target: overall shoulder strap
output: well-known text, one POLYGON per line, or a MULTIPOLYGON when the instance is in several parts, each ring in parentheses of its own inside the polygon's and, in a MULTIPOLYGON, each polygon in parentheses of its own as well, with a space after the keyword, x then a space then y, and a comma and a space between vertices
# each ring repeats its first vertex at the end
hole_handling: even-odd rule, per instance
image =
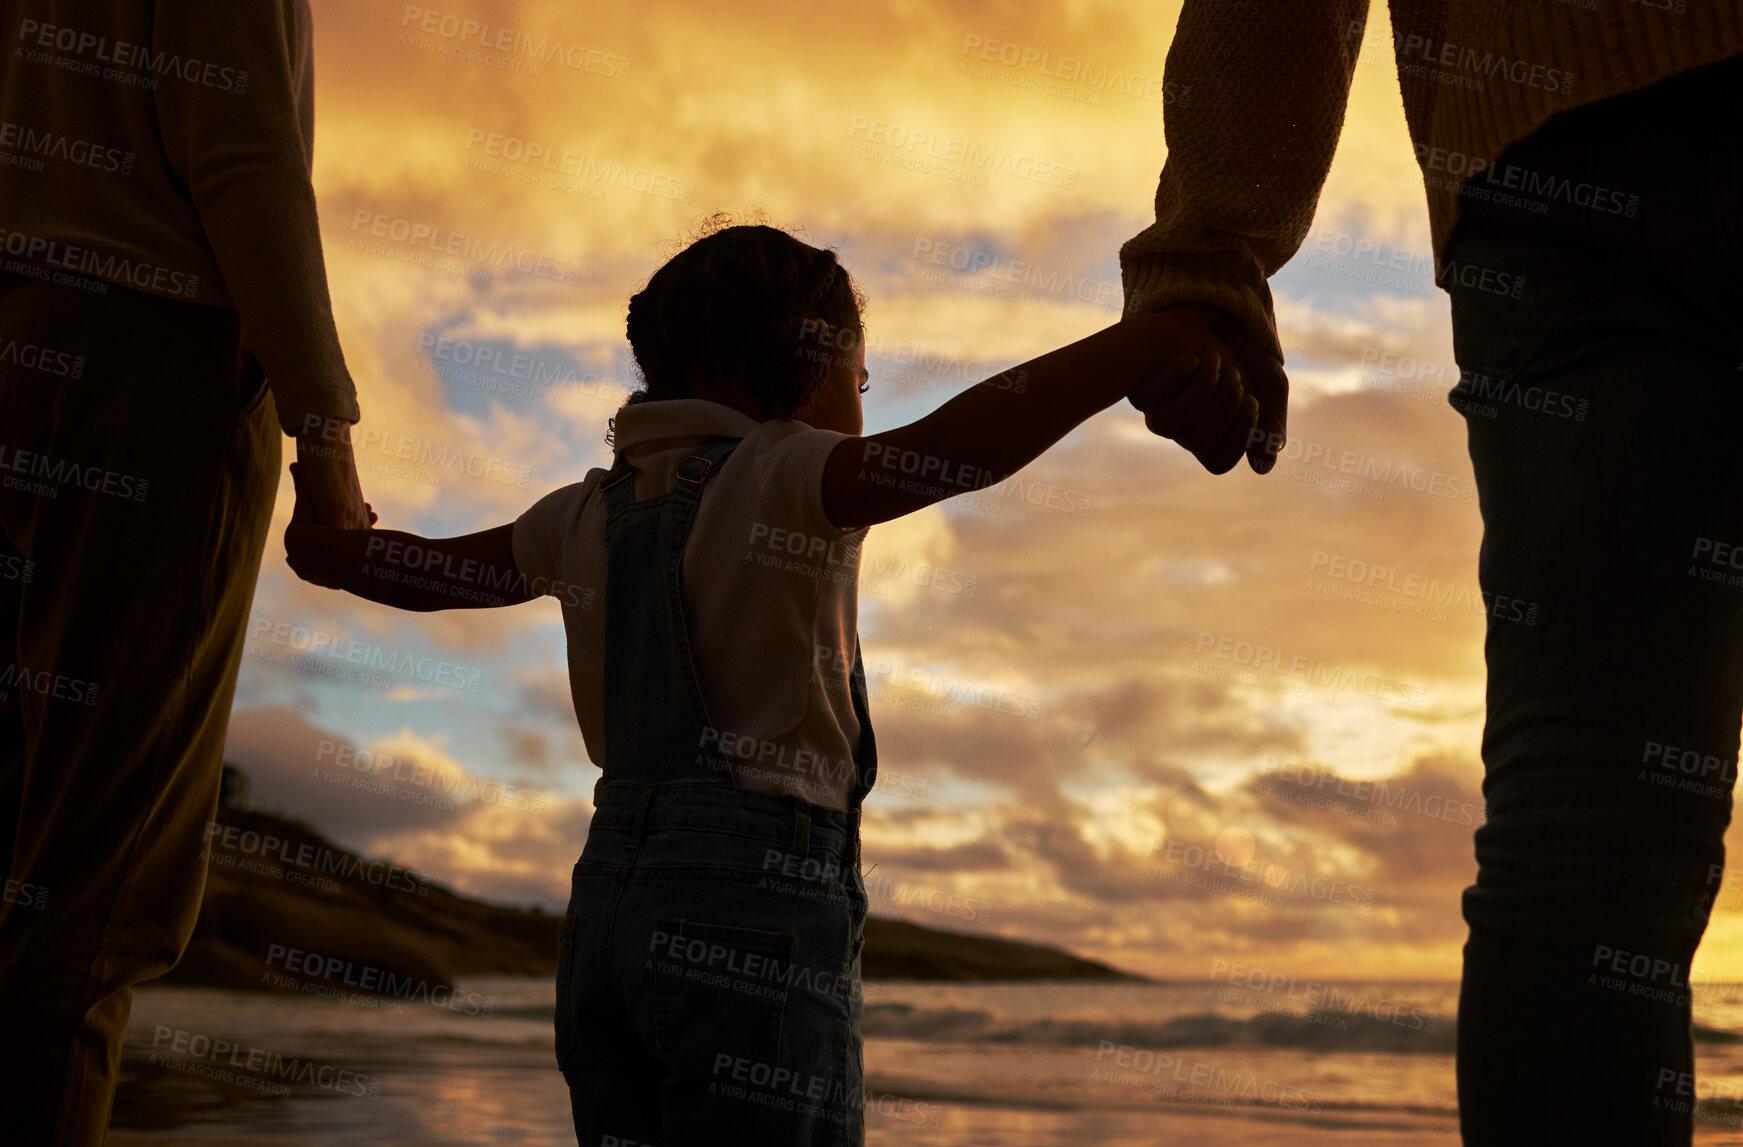
MULTIPOLYGON (((675 486, 669 494, 690 498, 699 496, 700 488, 724 460, 738 446, 740 440, 732 439, 701 448, 678 462, 675 486)), ((633 501, 633 467, 620 455, 597 487, 606 496, 608 508, 614 513, 633 501)))
POLYGON ((715 444, 701 449, 679 461, 672 494, 688 499, 699 499, 702 486, 739 444, 740 440, 734 439, 715 444))
POLYGON ((598 490, 606 499, 608 539, 615 531, 615 527, 625 511, 633 502, 634 470, 623 456, 619 455, 612 467, 601 480, 598 490))

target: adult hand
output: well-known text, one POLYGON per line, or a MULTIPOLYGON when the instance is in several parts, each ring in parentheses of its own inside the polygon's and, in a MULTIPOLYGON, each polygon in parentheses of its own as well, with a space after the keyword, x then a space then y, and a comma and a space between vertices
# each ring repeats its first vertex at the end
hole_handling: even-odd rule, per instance
POLYGON ((316 520, 311 498, 306 493, 307 472, 301 461, 291 464, 289 468, 296 496, 290 521, 283 537, 286 553, 286 563, 299 578, 314 584, 334 588, 318 569, 319 539, 325 530, 316 520))
POLYGON ((330 419, 311 420, 297 439, 298 462, 295 483, 298 510, 310 510, 314 522, 327 526, 350 529, 367 529, 375 523, 377 517, 363 498, 351 444, 348 423, 330 419))
POLYGON ((1201 360, 1217 362, 1226 378, 1231 370, 1235 391, 1256 401, 1258 417, 1237 449, 1224 440, 1207 442, 1199 421, 1204 413, 1204 397, 1190 387, 1176 395, 1160 393, 1160 388, 1134 390, 1129 400, 1146 415, 1146 426, 1155 434, 1175 440, 1192 452, 1211 473, 1220 474, 1233 467, 1244 451, 1254 473, 1269 473, 1286 441, 1288 382, 1280 361, 1248 336, 1237 320, 1222 309, 1203 304, 1183 304, 1167 308, 1163 312, 1178 319, 1188 342, 1198 347, 1201 360))
POLYGON ((1182 353, 1138 384, 1127 397, 1133 406, 1146 414, 1146 424, 1153 432, 1170 437, 1190 452, 1213 474, 1224 474, 1238 462, 1253 436, 1258 416, 1258 402, 1243 391, 1230 355, 1211 350, 1203 354, 1182 353))
MULTIPOLYGON (((355 562, 345 563, 335 542, 342 536, 335 533, 335 528, 318 522, 307 486, 308 471, 304 462, 291 463, 290 470, 296 497, 292 515, 284 535, 287 564, 301 580, 327 588, 345 589, 344 576, 355 571, 355 562)), ((370 526, 377 520, 374 511, 365 504, 370 526)))

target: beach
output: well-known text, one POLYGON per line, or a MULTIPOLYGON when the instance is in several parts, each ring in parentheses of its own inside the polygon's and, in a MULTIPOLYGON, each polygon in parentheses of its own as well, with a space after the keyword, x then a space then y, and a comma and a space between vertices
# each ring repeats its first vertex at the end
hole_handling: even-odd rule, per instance
MULTIPOLYGON (((1232 996, 1229 984, 881 984, 866 985, 867 1144, 875 1145, 1033 1144, 1037 1147, 1179 1143, 1256 1147, 1458 1143, 1451 1035, 1455 984, 1320 984, 1309 1007, 1282 994, 1232 996)), ((262 1144, 272 1147, 387 1147, 489 1143, 564 1146, 574 1143, 566 1091, 551 1054, 552 985, 542 979, 500 978, 466 982, 466 998, 492 1001, 483 1011, 412 1002, 360 1007, 360 1002, 202 989, 150 988, 137 992, 110 1142, 125 1147, 262 1144)), ((1724 1039, 1708 1039, 1699 1052, 1703 1087, 1743 1080, 1743 1060, 1724 1039)), ((1743 1143, 1738 1129, 1708 1119, 1696 1138, 1705 1147, 1743 1143)), ((1696 1009, 1703 1023, 1733 1020, 1728 997, 1696 1009)))

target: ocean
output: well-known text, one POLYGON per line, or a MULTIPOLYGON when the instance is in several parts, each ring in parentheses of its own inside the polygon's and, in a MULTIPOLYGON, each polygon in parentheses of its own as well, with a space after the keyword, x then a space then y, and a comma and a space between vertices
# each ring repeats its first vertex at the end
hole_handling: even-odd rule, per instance
MULTIPOLYGON (((1251 1147, 1458 1143, 1453 1059, 1457 985, 1448 983, 1186 984, 866 984, 867 1145, 917 1147, 1005 1145, 1122 1147, 1172 1142, 1251 1147)), ((136 992, 110 1142, 117 1147, 258 1143, 273 1147, 423 1147, 490 1143, 573 1147, 567 1095, 550 1052, 554 988, 548 980, 466 980, 449 1009, 416 1002, 360 1002, 200 989, 150 988, 136 992)), ((1699 1097, 1743 1097, 1743 985, 1697 986, 1699 1097)), ((1697 1142, 1743 1146, 1743 1105, 1721 1098, 1703 1105, 1697 1142)))

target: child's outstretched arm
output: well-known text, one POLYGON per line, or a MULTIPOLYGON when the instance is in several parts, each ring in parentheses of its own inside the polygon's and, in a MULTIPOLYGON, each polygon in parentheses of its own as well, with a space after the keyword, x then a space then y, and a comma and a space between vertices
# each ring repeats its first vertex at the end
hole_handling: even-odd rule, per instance
MULTIPOLYGON (((335 528, 318 524, 300 496, 284 537, 289 567, 302 579, 397 608, 420 612, 458 608, 483 608, 518 604, 539 596, 519 572, 512 551, 513 523, 472 534, 446 539, 427 539, 401 531, 335 528)), ((297 464, 291 465, 293 481, 298 481, 297 464)))
POLYGON ((1258 420, 1258 403, 1244 391, 1237 368, 1225 364, 1201 338, 1202 326, 1166 311, 1129 315, 1107 329, 980 382, 914 423, 871 436, 847 439, 836 446, 824 469, 823 509, 835 525, 846 530, 891 520, 942 500, 1003 482, 1095 413, 1130 395, 1136 407, 1183 429, 1177 439, 1202 456, 1227 457, 1226 471, 1239 459, 1258 420))

